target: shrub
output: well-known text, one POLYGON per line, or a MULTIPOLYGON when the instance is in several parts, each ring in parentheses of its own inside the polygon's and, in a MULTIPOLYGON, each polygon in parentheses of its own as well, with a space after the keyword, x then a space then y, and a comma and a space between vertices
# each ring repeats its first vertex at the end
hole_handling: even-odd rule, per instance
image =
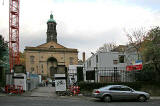
POLYGON ((136 90, 140 90, 142 86, 141 82, 121 82, 107 83, 93 83, 81 82, 77 84, 79 85, 81 90, 84 91, 92 91, 93 89, 97 89, 101 87, 103 87, 109 85, 125 85, 130 87, 136 90))

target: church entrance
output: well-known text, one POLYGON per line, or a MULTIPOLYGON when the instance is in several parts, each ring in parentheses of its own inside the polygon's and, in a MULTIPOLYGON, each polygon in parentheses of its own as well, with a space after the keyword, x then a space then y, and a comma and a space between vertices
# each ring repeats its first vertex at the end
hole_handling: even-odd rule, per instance
POLYGON ((50 68, 50 74, 51 76, 57 73, 57 68, 52 66, 50 68))
POLYGON ((54 75, 57 74, 57 67, 58 63, 56 58, 53 57, 49 57, 51 58, 48 58, 47 62, 48 72, 48 77, 54 78, 54 75))

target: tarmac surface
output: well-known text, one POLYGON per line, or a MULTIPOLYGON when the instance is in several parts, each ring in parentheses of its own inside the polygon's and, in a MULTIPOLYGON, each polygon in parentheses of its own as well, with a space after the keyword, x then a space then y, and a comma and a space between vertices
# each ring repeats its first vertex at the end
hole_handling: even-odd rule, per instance
MULTIPOLYGON (((83 96, 82 94, 78 96, 59 96, 56 94, 56 90, 54 86, 53 88, 51 85, 46 86, 48 87, 39 87, 31 91, 24 92, 23 94, 19 95, 14 95, 10 94, 0 93, 0 97, 5 96, 17 96, 32 97, 43 97, 58 98, 70 98, 75 99, 73 98, 77 99, 75 98, 79 99, 77 98, 82 99, 94 99, 94 98, 87 96, 83 96)), ((151 96, 150 99, 156 100, 160 100, 160 96, 151 96)))
POLYGON ((0 93, 0 106, 107 106, 105 105, 110 106, 160 106, 160 98, 159 96, 155 97, 151 97, 151 98, 149 101, 145 102, 129 101, 114 101, 110 103, 106 103, 97 99, 93 98, 89 96, 82 96, 84 95, 78 96, 58 96, 55 91, 55 87, 51 87, 51 85, 47 86, 49 87, 39 87, 31 91, 25 92, 23 94, 19 95, 14 95, 10 94, 0 93))
POLYGON ((25 96, 36 97, 56 97, 57 95, 56 94, 55 87, 53 87, 50 85, 47 87, 39 87, 31 91, 26 92, 21 95, 25 96))

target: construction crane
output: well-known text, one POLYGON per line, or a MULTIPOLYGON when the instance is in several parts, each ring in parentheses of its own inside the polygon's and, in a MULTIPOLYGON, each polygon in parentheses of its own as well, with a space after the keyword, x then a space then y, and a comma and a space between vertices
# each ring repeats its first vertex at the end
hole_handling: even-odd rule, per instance
POLYGON ((10 68, 10 72, 12 72, 14 65, 16 65, 20 64, 20 60, 19 45, 19 14, 20 0, 9 0, 9 54, 10 68))

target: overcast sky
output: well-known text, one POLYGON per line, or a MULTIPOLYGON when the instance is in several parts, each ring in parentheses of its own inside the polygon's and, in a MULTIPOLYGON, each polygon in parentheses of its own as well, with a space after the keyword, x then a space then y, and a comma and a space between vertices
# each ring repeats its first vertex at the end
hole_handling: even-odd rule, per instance
MULTIPOLYGON (((160 0, 20 0, 20 50, 23 51, 26 46, 37 46, 46 42, 46 33, 47 27, 46 23, 49 18, 52 10, 52 12, 57 23, 57 31, 58 43, 63 45, 69 48, 77 48, 79 52, 79 58, 81 59, 82 52, 86 52, 87 57, 91 56, 91 52, 94 52, 101 46, 105 43, 114 42, 119 45, 127 43, 127 37, 125 36, 124 29, 129 30, 137 28, 145 27, 146 28, 154 26, 160 26, 160 0)), ((3 4, 3 0, 0 0, 0 34, 4 36, 7 41, 8 39, 9 11, 8 6, 9 8, 9 0, 4 0, 4 6, 3 4)))

